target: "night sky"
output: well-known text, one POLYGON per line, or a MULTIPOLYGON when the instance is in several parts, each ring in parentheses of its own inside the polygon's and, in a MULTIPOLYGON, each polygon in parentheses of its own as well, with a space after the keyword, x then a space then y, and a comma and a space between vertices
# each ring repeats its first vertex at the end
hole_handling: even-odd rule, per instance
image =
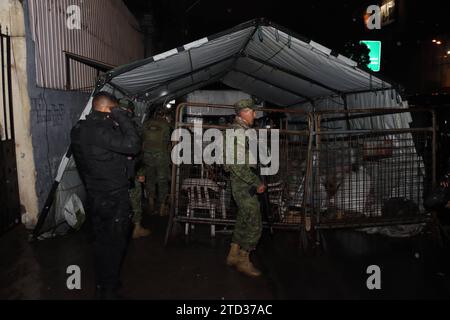
MULTIPOLYGON (((162 50, 169 49, 232 27, 240 23, 259 17, 264 17, 305 36, 336 50, 342 48, 344 42, 357 39, 366 32, 363 23, 363 13, 367 5, 378 2, 371 0, 316 1, 250 0, 156 0, 150 1, 126 0, 125 2, 133 13, 139 18, 146 12, 153 10, 162 50)), ((401 36, 421 40, 433 34, 449 33, 450 24, 444 0, 433 0, 429 1, 407 0, 412 9, 408 18, 408 33, 401 36)))

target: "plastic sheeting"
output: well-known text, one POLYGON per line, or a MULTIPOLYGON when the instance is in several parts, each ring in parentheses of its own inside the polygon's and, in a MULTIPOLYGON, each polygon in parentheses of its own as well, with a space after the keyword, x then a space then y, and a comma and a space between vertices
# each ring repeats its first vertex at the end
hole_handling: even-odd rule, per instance
POLYGON ((361 166, 356 173, 352 171, 346 174, 340 179, 342 183, 338 189, 335 198, 336 208, 340 210, 345 210, 356 213, 363 214, 367 214, 366 208, 368 204, 369 195, 371 190, 372 179, 365 169, 361 166))
POLYGON ((79 175, 73 157, 68 162, 62 175, 62 179, 58 187, 55 198, 54 204, 43 228, 44 234, 41 235, 41 238, 50 238, 59 235, 65 234, 73 229, 77 230, 81 225, 84 222, 85 210, 83 203, 86 199, 85 189, 79 175))

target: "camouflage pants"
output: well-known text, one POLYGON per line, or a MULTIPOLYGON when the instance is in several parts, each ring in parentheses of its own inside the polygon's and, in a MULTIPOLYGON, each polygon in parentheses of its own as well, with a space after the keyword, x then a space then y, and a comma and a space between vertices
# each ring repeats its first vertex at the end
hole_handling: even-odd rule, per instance
POLYGON ((140 223, 142 219, 142 186, 140 182, 136 179, 135 180, 135 187, 130 190, 130 193, 131 205, 133 213, 133 219, 132 219, 134 224, 140 223))
POLYGON ((156 198, 159 204, 163 203, 169 193, 169 186, 170 172, 169 167, 170 161, 166 153, 156 153, 144 153, 144 162, 146 170, 146 189, 149 197, 153 197, 156 198))
POLYGON ((232 178, 231 183, 233 197, 237 205, 238 209, 237 216, 232 242, 240 245, 243 250, 247 251, 251 251, 255 249, 258 242, 261 237, 262 231, 262 219, 260 209, 260 204, 257 195, 250 196, 249 192, 250 186, 237 178, 232 178))

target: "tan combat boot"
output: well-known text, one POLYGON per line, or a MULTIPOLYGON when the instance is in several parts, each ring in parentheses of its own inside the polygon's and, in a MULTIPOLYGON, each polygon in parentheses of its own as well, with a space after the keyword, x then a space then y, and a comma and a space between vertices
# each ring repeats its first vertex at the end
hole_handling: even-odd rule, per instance
POLYGON ((237 264, 240 257, 240 247, 238 244, 232 243, 231 246, 229 253, 226 260, 226 264, 229 266, 234 266, 237 264))
POLYGON ((133 239, 137 239, 142 237, 146 237, 150 236, 151 233, 150 230, 144 228, 139 224, 141 223, 136 223, 134 227, 132 238, 133 236, 133 239))
POLYGON ((252 262, 250 260, 249 256, 249 252, 242 250, 241 249, 239 259, 236 265, 237 270, 242 273, 248 276, 253 277, 257 277, 261 276, 261 272, 253 266, 252 262))
POLYGON ((161 203, 160 212, 160 216, 167 216, 168 214, 168 209, 166 204, 164 202, 162 205, 161 203))

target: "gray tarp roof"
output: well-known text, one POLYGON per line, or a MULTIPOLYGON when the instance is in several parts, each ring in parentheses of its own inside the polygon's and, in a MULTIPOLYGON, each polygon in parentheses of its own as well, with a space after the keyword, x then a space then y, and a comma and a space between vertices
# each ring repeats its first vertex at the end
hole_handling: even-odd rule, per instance
POLYGON ((128 96, 143 98, 152 103, 161 103, 170 99, 177 98, 211 83, 219 81, 233 88, 241 90, 280 106, 289 106, 328 96, 391 89, 392 85, 369 73, 358 68, 355 62, 311 40, 306 39, 263 19, 255 19, 219 34, 202 39, 144 60, 114 69, 107 74, 107 81, 128 96))

